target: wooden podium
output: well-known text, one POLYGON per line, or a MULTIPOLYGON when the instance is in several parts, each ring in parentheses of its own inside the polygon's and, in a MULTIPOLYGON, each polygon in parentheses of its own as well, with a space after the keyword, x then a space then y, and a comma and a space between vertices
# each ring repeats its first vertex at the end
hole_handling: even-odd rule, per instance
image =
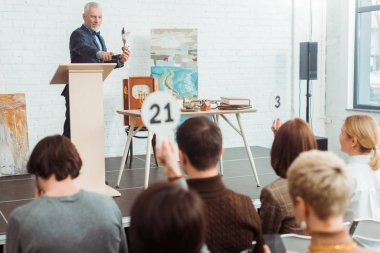
POLYGON ((51 84, 69 84, 71 136, 71 140, 76 147, 81 157, 83 164, 79 177, 75 181, 80 188, 112 196, 121 196, 119 192, 105 184, 105 170, 104 147, 104 125, 103 102, 103 93, 102 86, 103 82, 115 67, 115 63, 104 63, 102 64, 67 64, 59 66, 50 83, 51 84))

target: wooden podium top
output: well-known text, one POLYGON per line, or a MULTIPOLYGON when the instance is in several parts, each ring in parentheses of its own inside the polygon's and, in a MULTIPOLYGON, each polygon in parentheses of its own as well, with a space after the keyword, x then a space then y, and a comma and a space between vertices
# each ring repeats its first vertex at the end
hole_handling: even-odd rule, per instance
POLYGON ((94 72, 103 72, 103 82, 112 71, 116 65, 115 63, 74 63, 72 64, 60 64, 57 69, 50 82, 50 84, 68 84, 69 82, 69 73, 72 72, 81 72, 85 73, 94 72))

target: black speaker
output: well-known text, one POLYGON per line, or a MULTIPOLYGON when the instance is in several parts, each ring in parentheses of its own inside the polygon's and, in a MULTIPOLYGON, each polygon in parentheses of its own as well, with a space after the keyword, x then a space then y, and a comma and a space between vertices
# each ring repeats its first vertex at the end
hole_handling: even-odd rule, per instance
POLYGON ((324 137, 322 137, 316 136, 316 138, 318 150, 325 151, 329 150, 328 149, 328 139, 324 137))
POLYGON ((300 58, 299 75, 299 79, 302 80, 317 80, 317 64, 318 46, 318 42, 301 42, 300 45, 300 58))

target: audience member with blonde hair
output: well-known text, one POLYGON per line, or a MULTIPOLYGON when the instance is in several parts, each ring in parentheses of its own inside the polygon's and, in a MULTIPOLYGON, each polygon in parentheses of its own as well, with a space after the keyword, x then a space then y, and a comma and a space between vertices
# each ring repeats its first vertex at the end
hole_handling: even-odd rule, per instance
POLYGON ((302 152, 317 148, 315 137, 309 125, 303 120, 299 118, 295 118, 289 120, 283 124, 276 120, 272 129, 275 134, 275 138, 272 145, 271 154, 271 164, 279 178, 262 189, 260 197, 261 202, 260 215, 262 222, 262 229, 264 234, 281 233, 279 234, 294 233, 303 234, 303 230, 296 224, 292 210, 292 203, 288 192, 287 173, 288 168, 295 158, 302 152))
POLYGON ((347 117, 342 127, 340 137, 340 144, 341 150, 349 155, 348 166, 348 172, 351 180, 352 192, 348 209, 345 216, 345 220, 350 221, 359 218, 365 218, 380 219, 380 160, 378 147, 380 140, 380 133, 378 124, 371 116, 365 115, 355 115, 347 117))
POLYGON ((344 161, 332 153, 314 150, 303 153, 293 162, 288 171, 288 177, 289 191, 294 207, 294 213, 296 220, 312 238, 309 248, 309 253, 318 252, 345 252, 349 253, 358 252, 373 252, 360 247, 353 241, 343 220, 344 213, 348 205, 350 193, 350 184, 344 161))

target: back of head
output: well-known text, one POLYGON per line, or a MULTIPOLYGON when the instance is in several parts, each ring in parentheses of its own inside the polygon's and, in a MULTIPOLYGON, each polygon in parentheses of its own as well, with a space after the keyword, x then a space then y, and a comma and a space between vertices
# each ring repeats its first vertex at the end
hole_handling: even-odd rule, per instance
POLYGON ((222 135, 220 130, 218 126, 205 117, 194 117, 187 120, 181 125, 177 128, 177 141, 179 149, 187 155, 191 163, 196 169, 201 170, 205 170, 212 166, 214 166, 218 163, 222 149, 222 135))
POLYGON ((355 137, 359 143, 361 152, 368 152, 372 150, 374 152, 373 157, 369 165, 374 169, 378 169, 380 166, 380 159, 379 155, 378 146, 380 142, 380 132, 378 123, 376 122, 374 118, 368 115, 354 115, 347 117, 343 125, 343 129, 350 138, 355 137))
POLYGON ((195 192, 187 191, 177 184, 171 183, 158 183, 151 186, 140 194, 133 205, 131 213, 130 241, 133 252, 142 253, 154 252, 163 253, 174 253, 178 252, 187 253, 199 253, 205 239, 205 221, 201 199, 195 192))
POLYGON ((68 177, 74 178, 78 177, 82 164, 80 156, 75 147, 68 138, 60 135, 46 137, 38 142, 32 152, 27 165, 28 172, 44 179, 48 179, 50 176, 55 175, 56 180, 60 181, 68 177))
POLYGON ((277 175, 283 178, 286 178, 287 171, 290 165, 298 155, 302 152, 311 150, 317 148, 316 140, 311 128, 303 119, 297 118, 289 120, 282 125, 277 132, 274 139, 271 150, 271 164, 277 175))
POLYGON ((343 215, 348 205, 350 193, 350 185, 344 161, 334 154, 330 152, 326 152, 315 150, 312 151, 304 152, 292 163, 288 171, 288 178, 289 192, 294 202, 296 197, 302 197, 306 203, 312 207, 319 219, 325 220, 329 217, 343 215))

